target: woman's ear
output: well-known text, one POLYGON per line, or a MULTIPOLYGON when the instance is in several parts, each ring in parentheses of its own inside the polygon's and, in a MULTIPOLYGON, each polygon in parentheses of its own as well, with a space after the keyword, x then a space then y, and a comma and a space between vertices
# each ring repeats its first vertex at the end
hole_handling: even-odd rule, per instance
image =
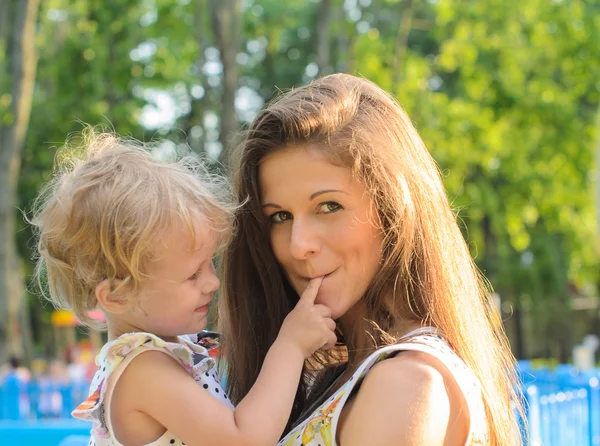
POLYGON ((107 312, 115 314, 121 314, 129 310, 132 301, 125 296, 126 291, 121 288, 117 294, 114 290, 120 288, 119 286, 123 280, 117 279, 105 279, 96 286, 95 291, 95 295, 100 306, 107 312))

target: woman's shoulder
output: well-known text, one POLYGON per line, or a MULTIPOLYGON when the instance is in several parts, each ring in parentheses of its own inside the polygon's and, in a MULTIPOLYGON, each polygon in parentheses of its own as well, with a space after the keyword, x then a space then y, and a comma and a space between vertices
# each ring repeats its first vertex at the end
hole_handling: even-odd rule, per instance
MULTIPOLYGON (((364 361, 355 374, 356 383, 360 386, 353 389, 356 396, 345 424, 349 429, 343 428, 339 435, 350 434, 355 439, 356 417, 363 419, 367 417, 372 426, 382 419, 368 415, 376 409, 380 413, 391 411, 397 420, 413 418, 413 432, 421 430, 418 437, 425 438, 429 435, 435 436, 438 432, 428 430, 429 426, 454 425, 452 432, 458 434, 458 444, 464 444, 461 439, 467 438, 467 445, 485 436, 487 425, 479 381, 438 330, 420 330, 412 336, 406 337, 396 344, 384 347, 374 352, 364 361)), ((407 427, 405 423, 396 423, 396 429, 402 429, 407 427)), ((401 436, 403 432, 399 431, 393 434, 401 436)), ((435 444, 436 440, 432 437, 430 443, 435 444)))
POLYGON ((380 353, 358 377, 355 391, 357 400, 363 400, 367 406, 378 406, 380 410, 393 409, 400 419, 407 418, 409 413, 402 415, 401 410, 405 409, 412 412, 417 404, 422 406, 418 412, 427 414, 428 408, 435 407, 439 416, 443 413, 450 401, 449 389, 456 385, 451 376, 436 357, 420 350, 401 350, 389 349, 387 353, 380 353))
POLYGON ((364 360, 355 373, 359 379, 364 377, 371 369, 377 365, 381 368, 384 361, 391 374, 396 368, 411 367, 421 363, 422 367, 416 367, 416 370, 424 371, 425 366, 431 367, 444 375, 450 374, 461 386, 472 386, 479 387, 477 380, 468 367, 455 351, 440 331, 431 327, 424 327, 400 339, 397 343, 380 348, 364 360), (390 363, 387 359, 396 359, 390 363))
POLYGON ((372 367, 340 420, 339 439, 342 444, 388 444, 392 438, 400 444, 409 443, 418 437, 423 444, 451 444, 464 445, 469 432, 469 420, 463 409, 464 399, 455 381, 445 373, 433 356, 418 351, 408 351, 399 355, 390 357, 372 367), (367 433, 364 429, 364 424, 370 426, 367 433))
MULTIPOLYGON (((401 356, 412 363, 418 358, 427 362, 433 357, 445 363, 463 363, 460 359, 454 352, 450 345, 443 336, 437 329, 430 327, 424 327, 413 332, 399 339, 396 343, 381 347, 371 353, 368 357, 364 359, 353 375, 359 380, 363 378, 372 368, 386 360, 401 356), (420 354, 406 354, 409 352, 422 353, 420 354)), ((392 362, 402 366, 403 360, 392 362)), ((385 368, 393 368, 387 360, 385 368)))
POLYGON ((481 401, 481 384, 473 372, 448 341, 440 330, 430 327, 424 327, 403 338, 396 344, 384 347, 374 352, 361 366, 363 377, 372 368, 384 360, 395 358, 396 360, 386 364, 386 368, 402 367, 404 362, 413 362, 417 361, 436 370, 447 379, 455 380, 470 405, 478 404, 475 409, 479 410, 481 401))
MULTIPOLYGON (((360 390, 363 394, 371 392, 378 393, 387 391, 389 395, 399 392, 408 396, 407 390, 418 389, 421 398, 428 397, 431 401, 442 399, 436 403, 442 404, 450 398, 467 399, 467 395, 471 390, 471 386, 478 388, 476 379, 470 372, 467 366, 453 350, 441 333, 434 328, 415 331, 414 335, 406 336, 397 343, 380 348, 367 357, 352 376, 356 384, 348 383, 355 394, 360 390), (455 388, 456 392, 447 392, 455 388)), ((405 396, 397 403, 409 406, 413 403, 405 396)))
MULTIPOLYGON (((417 331, 402 339, 398 343, 380 348, 368 356, 349 379, 336 392, 284 438, 280 445, 298 445, 337 444, 336 437, 344 444, 385 444, 385 437, 390 435, 394 438, 403 435, 402 429, 410 428, 413 436, 419 429, 418 436, 428 439, 430 445, 439 441, 434 437, 443 431, 440 426, 451 422, 462 424, 461 428, 454 430, 461 439, 467 438, 467 444, 474 444, 485 435, 486 426, 480 390, 477 380, 438 330, 426 328, 417 331), (412 426, 408 426, 407 420, 413 420, 412 426)), ((458 444, 465 445, 458 439, 458 444)))

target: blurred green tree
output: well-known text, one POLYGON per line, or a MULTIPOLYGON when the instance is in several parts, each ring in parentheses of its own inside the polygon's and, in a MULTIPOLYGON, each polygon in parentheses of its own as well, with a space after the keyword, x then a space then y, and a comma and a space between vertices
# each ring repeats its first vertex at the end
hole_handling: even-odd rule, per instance
POLYGON ((37 54, 34 41, 39 0, 5 0, 0 2, 0 364, 5 362, 9 354, 27 358, 31 353, 31 333, 26 295, 23 283, 22 262, 18 255, 15 240, 16 224, 17 187, 21 164, 21 153, 23 148, 29 120, 36 72, 37 54))
MULTIPOLYGON (((515 311, 507 322, 514 336, 517 356, 540 354, 519 341, 530 331, 519 315, 527 313, 534 324, 533 334, 544 340, 548 352, 566 358, 574 336, 567 317, 573 294, 596 295, 599 276, 594 205, 596 124, 600 92, 600 6, 596 1, 482 0, 477 2, 373 0, 192 0, 86 1, 46 0, 41 6, 37 37, 40 55, 31 119, 23 152, 18 204, 25 209, 49 174, 56 146, 62 145, 67 135, 81 128, 81 122, 104 124, 120 133, 148 141, 157 134, 188 145, 212 161, 225 161, 235 129, 248 123, 259 108, 275 94, 334 70, 364 75, 395 95, 411 116, 441 168, 448 191, 476 260, 499 294, 504 308, 515 311)), ((16 232, 22 257, 29 259, 31 232, 20 222, 16 232)), ((34 298, 32 304, 35 321, 48 320, 46 312, 34 298)))

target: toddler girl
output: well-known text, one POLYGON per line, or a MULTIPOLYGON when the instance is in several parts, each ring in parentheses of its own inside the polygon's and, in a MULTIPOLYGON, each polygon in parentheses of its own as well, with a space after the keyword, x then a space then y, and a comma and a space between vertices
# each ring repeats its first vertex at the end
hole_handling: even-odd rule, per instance
POLYGON ((213 361, 205 349, 181 335, 197 333, 205 328, 210 305, 219 283, 213 264, 214 257, 227 242, 232 232, 232 204, 226 199, 224 183, 208 174, 198 161, 189 156, 178 161, 159 161, 141 144, 109 134, 96 135, 90 130, 84 136, 84 151, 77 156, 73 150, 62 149, 55 175, 38 198, 33 223, 39 236, 36 275, 40 283, 47 284, 49 298, 59 307, 72 309, 81 321, 91 326, 95 323, 86 313, 99 307, 105 315, 108 341, 96 359, 98 370, 93 378, 88 399, 74 410, 74 417, 93 422, 90 445, 276 445, 288 420, 305 358, 321 347, 328 348, 335 343, 335 325, 326 306, 313 304, 322 279, 314 279, 287 318, 268 354, 254 387, 235 409, 221 387, 213 361))

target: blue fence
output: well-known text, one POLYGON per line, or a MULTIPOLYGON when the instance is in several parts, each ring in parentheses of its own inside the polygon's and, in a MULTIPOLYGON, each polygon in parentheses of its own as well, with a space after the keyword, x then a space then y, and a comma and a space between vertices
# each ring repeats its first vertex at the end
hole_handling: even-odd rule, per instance
POLYGON ((11 444, 25 446, 88 446, 90 423, 76 420, 70 416, 70 412, 87 397, 89 387, 88 383, 55 383, 43 380, 38 380, 26 383, 13 376, 8 376, 0 388, 0 444, 11 444))
POLYGON ((55 383, 50 381, 36 380, 26 383, 13 376, 9 376, 2 384, 0 388, 0 420, 14 420, 70 418, 70 412, 80 403, 86 399, 90 385, 84 382, 76 383, 55 383))
POLYGON ((0 420, 0 444, 5 445, 34 446, 88 446, 89 442, 89 436, 90 424, 82 421, 64 419, 59 420, 9 421, 0 420))
POLYGON ((600 369, 588 371, 579 371, 571 365, 559 365, 555 368, 534 368, 529 361, 519 361, 519 370, 527 403, 527 415, 529 426, 530 439, 529 444, 533 446, 583 446, 600 445, 600 369))
MULTIPOLYGON (((527 415, 530 433, 529 446, 600 446, 600 369, 582 372, 569 365, 559 365, 555 368, 535 367, 528 361, 520 361, 518 367, 527 401, 527 415)), ((87 383, 73 383, 63 384, 44 381, 35 381, 24 383, 15 377, 8 377, 0 388, 0 439, 14 438, 16 440, 5 444, 63 446, 87 445, 88 433, 91 426, 87 423, 74 420, 70 417, 70 412, 87 397, 88 387, 87 383)))

